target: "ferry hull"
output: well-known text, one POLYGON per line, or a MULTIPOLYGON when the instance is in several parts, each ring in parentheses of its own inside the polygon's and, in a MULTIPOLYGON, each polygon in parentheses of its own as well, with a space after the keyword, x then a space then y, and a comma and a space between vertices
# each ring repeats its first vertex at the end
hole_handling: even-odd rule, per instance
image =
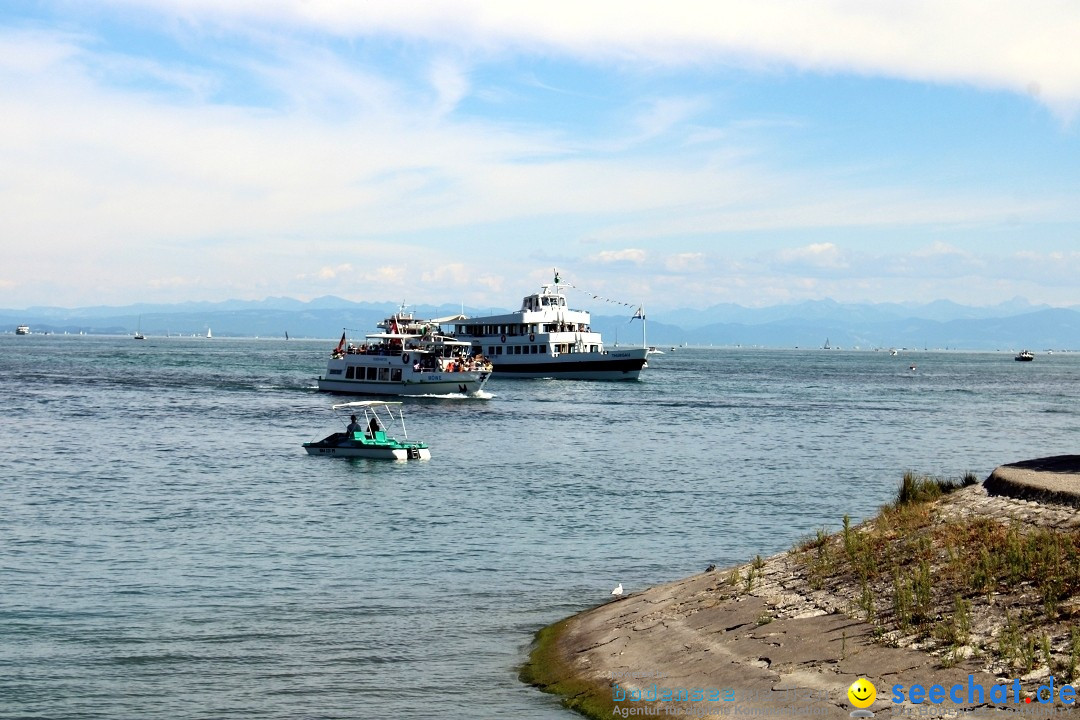
POLYGON ((508 361, 505 356, 492 358, 494 365, 493 376, 503 378, 542 378, 619 381, 624 380, 638 380, 646 361, 646 349, 614 352, 605 355, 581 354, 532 360, 525 362, 508 361))
POLYGON ((429 448, 383 448, 361 447, 339 447, 327 446, 315 443, 309 443, 304 445, 307 452, 312 455, 322 455, 340 457, 352 457, 391 460, 404 460, 413 459, 428 460, 431 456, 429 448))
POLYGON ((480 374, 464 373, 435 373, 422 380, 407 379, 397 382, 376 382, 340 379, 318 378, 317 383, 318 390, 328 393, 381 396, 412 396, 457 394, 474 395, 481 391, 489 375, 485 373, 480 374))

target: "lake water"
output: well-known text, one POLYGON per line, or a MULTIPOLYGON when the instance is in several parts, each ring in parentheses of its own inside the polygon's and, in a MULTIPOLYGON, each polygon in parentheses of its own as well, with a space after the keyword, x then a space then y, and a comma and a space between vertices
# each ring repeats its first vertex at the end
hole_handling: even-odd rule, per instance
POLYGON ((845 513, 859 519, 874 515, 907 470, 955 476, 971 470, 983 478, 999 463, 1076 451, 1080 417, 1080 355, 1056 354, 1019 364, 1008 354, 684 349, 652 357, 640 383, 491 380, 491 399, 412 399, 404 405, 410 436, 429 441, 431 461, 395 463, 307 456, 299 444, 341 428, 327 397, 312 390, 335 341, 2 336, 0 348, 0 717, 39 718, 570 718, 556 700, 519 683, 515 675, 537 628, 602 601, 620 581, 629 591, 785 549, 822 526, 837 529, 845 513))

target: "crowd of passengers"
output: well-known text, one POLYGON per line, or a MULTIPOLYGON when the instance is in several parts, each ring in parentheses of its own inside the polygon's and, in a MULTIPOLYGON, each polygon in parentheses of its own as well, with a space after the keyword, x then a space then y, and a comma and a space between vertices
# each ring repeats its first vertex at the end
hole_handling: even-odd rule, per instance
MULTIPOLYGON (((488 359, 480 353, 469 355, 459 352, 450 357, 437 357, 429 353, 417 354, 416 359, 412 366, 415 371, 440 372, 474 372, 491 371, 492 365, 488 359)), ((399 345, 390 345, 381 343, 356 345, 350 343, 343 352, 334 352, 334 359, 342 359, 346 354, 353 355, 395 356, 401 355, 403 351, 399 345)), ((411 348, 406 348, 404 352, 409 352, 411 348)))

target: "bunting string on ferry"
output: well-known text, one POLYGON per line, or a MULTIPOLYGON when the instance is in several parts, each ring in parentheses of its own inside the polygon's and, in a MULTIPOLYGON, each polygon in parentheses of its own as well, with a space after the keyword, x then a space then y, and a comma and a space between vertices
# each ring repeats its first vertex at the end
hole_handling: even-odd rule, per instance
POLYGON ((560 285, 580 291, 588 295, 594 299, 615 305, 619 305, 630 308, 635 308, 635 312, 630 321, 637 319, 645 320, 645 314, 642 305, 638 304, 624 302, 619 300, 612 299, 593 293, 588 290, 574 285, 561 279, 557 269, 554 269, 554 281, 555 285, 560 285))

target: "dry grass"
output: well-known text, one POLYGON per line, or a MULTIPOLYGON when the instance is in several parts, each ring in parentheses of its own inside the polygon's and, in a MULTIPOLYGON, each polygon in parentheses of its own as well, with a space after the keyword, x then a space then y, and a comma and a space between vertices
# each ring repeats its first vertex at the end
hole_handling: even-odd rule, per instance
POLYGON ((880 637, 895 644, 914 644, 935 653, 946 667, 965 657, 977 656, 988 669, 1000 671, 1042 671, 1071 682, 1080 667, 1080 633, 1073 618, 1080 615, 1080 533, 1008 524, 986 517, 943 519, 936 511, 937 501, 955 490, 976 481, 970 474, 958 482, 906 473, 893 503, 884 507, 878 517, 855 528, 845 516, 843 531, 831 536, 821 531, 795 548, 794 553, 806 569, 811 588, 824 588, 851 599, 852 614, 878 625, 880 637))

